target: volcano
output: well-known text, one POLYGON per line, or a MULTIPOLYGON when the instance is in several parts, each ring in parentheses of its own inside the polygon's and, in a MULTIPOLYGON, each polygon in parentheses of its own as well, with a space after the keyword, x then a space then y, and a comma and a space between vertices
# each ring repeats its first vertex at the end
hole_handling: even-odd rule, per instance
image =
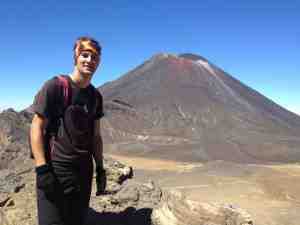
POLYGON ((185 161, 199 161, 222 160, 246 163, 285 162, 300 161, 300 142, 299 138, 300 126, 300 117, 275 103, 258 92, 242 83, 203 57, 193 54, 174 55, 170 54, 157 54, 139 66, 114 81, 105 84, 99 88, 104 97, 105 107, 105 119, 103 120, 102 131, 107 149, 110 153, 185 161))

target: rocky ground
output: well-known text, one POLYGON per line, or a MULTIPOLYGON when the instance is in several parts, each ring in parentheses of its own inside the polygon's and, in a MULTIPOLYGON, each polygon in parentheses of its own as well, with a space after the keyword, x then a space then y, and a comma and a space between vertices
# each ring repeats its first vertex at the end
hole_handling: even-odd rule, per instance
MULTIPOLYGON (((134 177, 132 168, 113 160, 108 157, 105 161, 108 177, 108 183, 107 194, 96 198, 94 188, 92 194, 88 218, 87 225, 98 225, 102 224, 111 225, 176 225, 174 224, 199 225, 240 225, 253 224, 251 216, 245 211, 238 207, 228 204, 221 204, 205 202, 198 202, 190 200, 181 191, 175 190, 171 191, 163 190, 151 180, 147 182, 139 182, 136 178, 128 179, 134 177)), ((1 170, 0 189, 0 225, 32 225, 36 224, 37 211, 36 213, 35 179, 34 172, 28 164, 28 169, 24 168, 20 171, 1 170)))

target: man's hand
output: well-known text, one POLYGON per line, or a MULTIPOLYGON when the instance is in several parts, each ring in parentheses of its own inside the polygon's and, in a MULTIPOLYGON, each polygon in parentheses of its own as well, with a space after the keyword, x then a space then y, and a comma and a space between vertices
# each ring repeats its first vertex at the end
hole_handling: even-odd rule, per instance
POLYGON ((46 196, 49 197, 55 196, 54 195, 57 187, 56 184, 57 182, 55 177, 51 168, 48 164, 44 164, 44 165, 36 167, 36 171, 37 177, 36 181, 37 185, 37 188, 42 190, 44 191, 46 196))
POLYGON ((98 196, 105 193, 106 183, 107 178, 106 177, 106 171, 101 167, 97 167, 96 170, 96 183, 97 187, 96 196, 98 196))

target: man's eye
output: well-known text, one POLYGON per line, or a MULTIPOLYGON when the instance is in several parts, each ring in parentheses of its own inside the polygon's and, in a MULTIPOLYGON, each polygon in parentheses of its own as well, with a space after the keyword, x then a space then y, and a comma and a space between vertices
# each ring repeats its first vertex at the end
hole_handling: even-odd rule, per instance
POLYGON ((82 57, 87 58, 91 55, 87 53, 82 53, 82 55, 81 53, 82 57))
POLYGON ((88 53, 83 52, 82 54, 81 52, 81 57, 85 58, 89 58, 90 56, 91 59, 95 61, 98 60, 98 56, 94 54, 88 53))
POLYGON ((98 56, 96 55, 92 55, 92 60, 98 60, 98 56))

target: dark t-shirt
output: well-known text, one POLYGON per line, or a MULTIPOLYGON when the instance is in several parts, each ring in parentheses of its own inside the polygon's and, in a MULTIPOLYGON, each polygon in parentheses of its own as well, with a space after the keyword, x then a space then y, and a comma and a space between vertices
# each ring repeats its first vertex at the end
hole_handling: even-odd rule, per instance
MULTIPOLYGON (((34 112, 48 119, 48 126, 51 126, 52 121, 57 121, 57 119, 62 114, 64 102, 63 92, 63 88, 58 85, 57 78, 56 76, 46 82, 35 97, 33 107, 34 112)), ((94 135, 94 130, 93 121, 99 119, 104 116, 103 109, 103 102, 101 93, 91 85, 85 88, 80 88, 68 77, 69 82, 71 89, 71 97, 69 107, 76 105, 82 106, 91 117, 90 121, 92 122, 88 128, 91 129, 90 136, 94 135)), ((89 147, 82 147, 79 143, 79 145, 74 144, 69 135, 60 135, 68 137, 61 138, 59 134, 69 134, 71 130, 67 130, 63 119, 59 126, 58 137, 53 142, 53 146, 51 156, 52 161, 65 162, 69 163, 81 160, 85 157, 90 157, 92 152, 92 143, 90 143, 89 147)), ((75 127, 81 127, 80 118, 78 120, 73 122, 75 127)))

